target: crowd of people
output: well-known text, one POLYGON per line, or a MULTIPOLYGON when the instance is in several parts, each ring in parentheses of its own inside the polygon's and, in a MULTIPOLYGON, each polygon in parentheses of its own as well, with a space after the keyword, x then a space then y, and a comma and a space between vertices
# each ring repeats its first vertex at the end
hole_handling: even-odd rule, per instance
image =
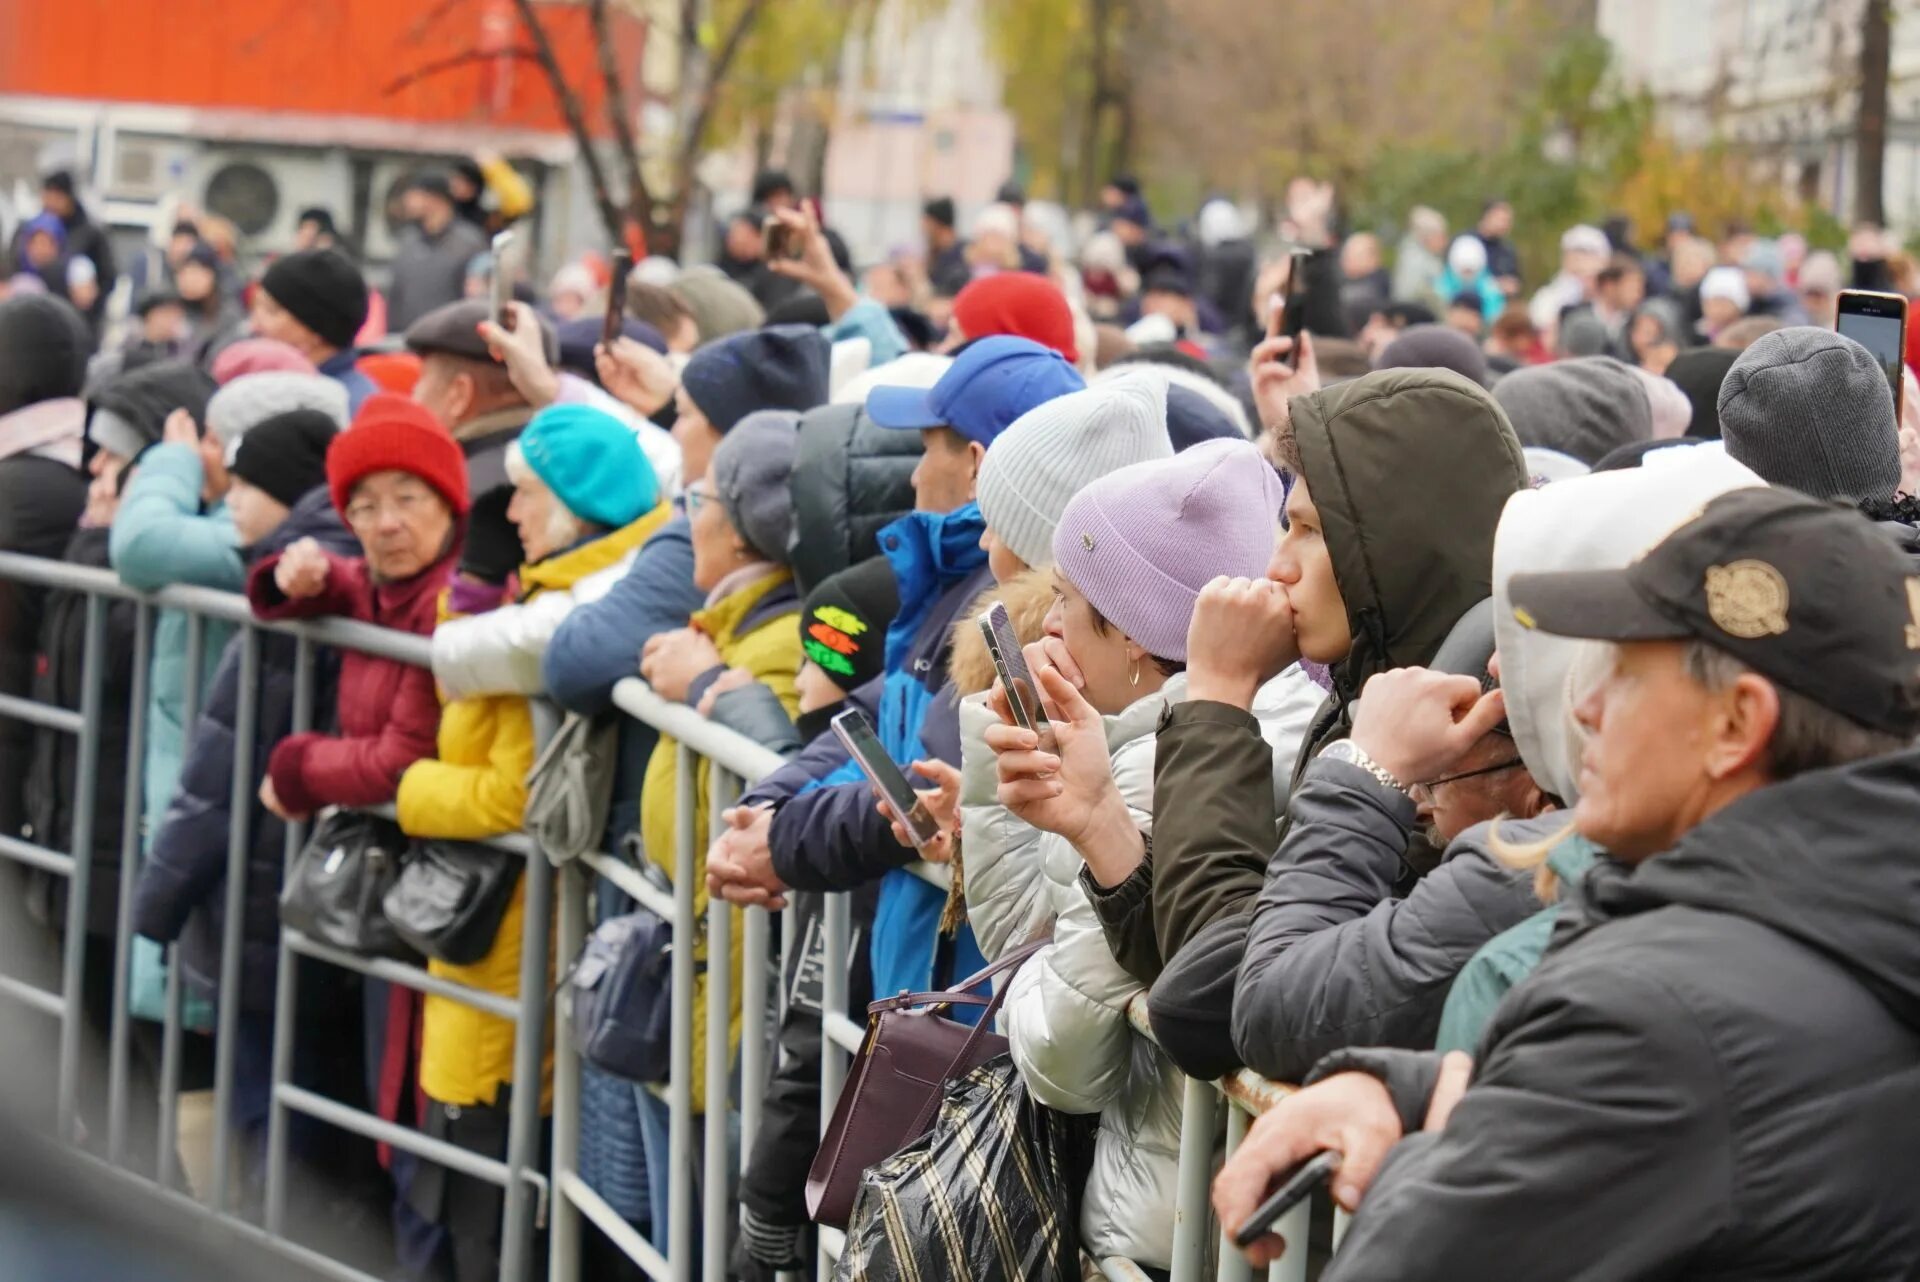
MULTIPOLYGON (((927 202, 924 246, 860 270, 784 174, 762 174, 713 267, 642 263, 603 342, 604 277, 576 261, 502 323, 474 286, 489 175, 475 168, 410 187, 411 231, 380 292, 323 218, 245 284, 201 223, 182 222, 117 342, 96 309, 115 272, 62 176, 16 250, 35 281, 0 302, 0 548, 107 569, 142 591, 185 583, 243 594, 260 620, 339 616, 431 638, 432 670, 354 651, 321 651, 314 730, 298 732, 295 642, 161 610, 146 643, 131 603, 108 608, 84 991, 90 1020, 110 1019, 121 850, 136 849, 134 1013, 157 1016, 165 944, 190 994, 188 1079, 205 1071, 210 1002, 239 1003, 231 1116, 249 1191, 264 1173, 286 824, 390 803, 408 839, 474 841, 522 829, 535 757, 532 699, 597 718, 628 677, 785 757, 709 830, 709 765, 688 782, 673 738, 618 716, 604 849, 670 882, 677 830, 697 837, 696 902, 795 910, 775 1074, 742 1169, 693 1173, 738 1189, 731 1269, 745 1279, 813 1267, 805 1177, 821 1131, 821 971, 845 974, 855 1012, 878 994, 939 992, 1020 948, 998 1021, 1030 1098, 1098 1125, 1079 1197, 1078 1248, 1164 1276, 1173 1254, 1183 1075, 1212 1080, 1243 1068, 1303 1087, 1263 1117, 1217 1177, 1214 1204, 1231 1232, 1299 1161, 1336 1151, 1333 1197, 1358 1215, 1322 1277, 1913 1277, 1920 1240, 1904 1179, 1920 1149, 1920 969, 1910 917, 1920 883, 1894 829, 1920 814, 1920 391, 1832 328, 1840 261, 1734 228, 1716 245, 1675 213, 1660 257, 1637 250, 1624 223, 1567 229, 1556 274, 1529 291, 1503 201, 1458 235, 1421 207, 1389 262, 1378 235, 1342 231, 1331 187, 1292 183, 1277 250, 1226 200, 1169 229, 1122 176, 1077 253, 1052 240, 1010 186, 961 233, 952 200, 927 202), (909 835, 827 722, 860 709, 916 786, 939 835, 909 835), (1044 725, 1026 725, 974 622, 1001 602, 1023 648, 1044 725), (247 837, 241 991, 220 991, 228 838, 247 837), (851 895, 853 951, 830 957, 817 921, 828 894, 851 895), (951 865, 950 893, 907 870, 920 859, 951 865), (140 803, 112 795, 139 752, 140 803), (146 715, 128 707, 145 654, 146 715), (1152 1040, 1128 1019, 1144 993, 1152 1040)), ((486 1157, 503 1158, 514 1092, 551 1099, 551 1076, 516 1082, 512 1022, 452 1000, 300 963, 295 1081, 486 1157)), ((314 1126, 292 1134, 311 1217, 379 1245, 374 1267, 433 1282, 497 1277, 503 1192, 494 1185, 314 1126)), ((584 1069, 583 1173, 630 1225, 668 1245, 669 1083, 584 1069)), ((0 583, 0 692, 79 708, 90 615, 80 594, 0 583)), ((53 730, 0 720, 0 832, 62 850, 77 833, 78 754, 53 730)), ((438 977, 513 999, 522 980, 523 886, 478 961, 428 963, 438 977)), ((695 996, 692 1107, 705 1116, 709 1020, 742 1037, 740 1001, 710 1010, 703 976, 695 996)), ((1849 254, 1855 283, 1904 286, 1912 268, 1871 228, 1849 254)), ((36 873, 17 884, 51 931, 65 927, 59 883, 36 873)), ((594 1234, 593 1279, 638 1275, 594 1234)), ((158 1074, 157 1033, 140 1023, 135 1073, 158 1074)), ((597 920, 636 911, 609 883, 597 920)))

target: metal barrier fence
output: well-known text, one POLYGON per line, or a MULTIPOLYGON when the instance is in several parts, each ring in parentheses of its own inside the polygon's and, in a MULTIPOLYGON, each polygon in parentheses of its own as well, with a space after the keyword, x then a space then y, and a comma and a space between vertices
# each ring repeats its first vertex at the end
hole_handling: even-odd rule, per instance
MULTIPOLYGON (((672 890, 666 893, 620 858, 593 852, 555 869, 524 835, 492 843, 528 859, 519 994, 514 1000, 435 976, 420 967, 352 954, 286 929, 281 934, 272 1044, 271 1096, 262 1223, 251 1222, 233 1203, 231 1121, 238 1001, 219 1002, 215 1035, 215 1135, 211 1178, 200 1200, 177 1188, 174 1164, 184 1001, 178 966, 171 963, 162 1036, 157 1182, 126 1170, 132 900, 139 861, 146 702, 155 609, 187 613, 187 726, 192 727, 209 619, 236 624, 241 667, 219 991, 238 992, 242 951, 253 750, 262 631, 297 638, 294 732, 312 728, 315 646, 326 645, 428 667, 429 640, 340 619, 277 624, 255 620, 242 597, 187 586, 140 594, 104 571, 0 552, 0 579, 86 594, 85 655, 78 712, 0 694, 0 715, 79 738, 72 851, 64 853, 0 834, 0 856, 69 882, 61 989, 54 994, 0 974, 0 996, 60 1020, 58 1127, 64 1139, 75 1141, 81 1024, 79 1003, 99 762, 107 601, 134 601, 137 611, 109 1061, 109 1102, 103 1176, 128 1178, 334 1279, 373 1282, 372 1275, 288 1237, 290 1115, 298 1113, 504 1189, 500 1277, 515 1282, 533 1277, 536 1227, 547 1222, 551 1282, 581 1282, 583 1219, 657 1282, 693 1282, 695 1143, 708 1173, 699 1199, 702 1282, 724 1282, 737 1208, 726 1172, 736 1151, 743 1165, 753 1146, 770 1071, 769 1048, 786 996, 768 997, 768 972, 798 946, 794 909, 781 914, 777 944, 772 913, 745 909, 738 1072, 730 1043, 731 965, 707 968, 706 1114, 692 1110, 696 949, 675 947, 672 960, 667 1249, 663 1255, 580 1174, 581 1062, 573 1047, 570 1002, 548 1003, 549 964, 577 956, 586 939, 592 883, 603 878, 671 924, 675 941, 696 939, 703 924, 708 957, 731 958, 735 910, 717 899, 696 917, 696 765, 708 763, 710 832, 745 786, 783 765, 781 756, 628 678, 614 689, 618 709, 677 741, 678 786, 672 890), (491 1159, 325 1097, 292 1081, 297 1017, 295 958, 306 958, 474 1007, 514 1022, 513 1082, 538 1084, 549 1019, 554 1021, 553 1147, 549 1164, 539 1152, 541 1090, 512 1091, 505 1160, 491 1159), (738 1099, 737 1149, 726 1101, 738 1099)), ((1171 1282, 1198 1282, 1215 1256, 1218 1282, 1250 1282, 1250 1268, 1213 1224, 1207 1194, 1220 1149, 1220 1104, 1226 1103, 1225 1152, 1238 1146, 1252 1118, 1285 1096, 1287 1089, 1244 1072, 1217 1084, 1185 1079, 1171 1282)), ((830 963, 822 979, 822 1128, 864 1034, 864 1012, 850 1012, 848 970, 830 963)), ((849 896, 826 896, 821 928, 827 959, 846 959, 852 943, 849 896)), ((1270 1269, 1271 1282, 1305 1282, 1307 1253, 1297 1249, 1270 1269)), ((819 1229, 819 1276, 827 1277, 844 1246, 843 1234, 819 1229)), ((1289 1241, 1305 1245, 1308 1208, 1302 1205, 1279 1226, 1289 1241)), ((1132 1260, 1096 1261, 1115 1282, 1145 1277, 1132 1260)), ((304 825, 290 824, 284 856, 289 868, 304 839, 304 825)), ((948 871, 918 864, 915 872, 944 889, 948 871)), ((1128 1011, 1140 1035, 1148 1036, 1142 995, 1128 1011)))

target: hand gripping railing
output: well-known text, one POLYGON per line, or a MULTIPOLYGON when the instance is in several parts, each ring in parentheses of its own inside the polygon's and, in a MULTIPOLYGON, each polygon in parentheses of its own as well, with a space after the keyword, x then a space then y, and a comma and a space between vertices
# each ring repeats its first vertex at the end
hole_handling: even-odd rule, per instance
MULTIPOLYGON (((108 1062, 107 1121, 103 1152, 91 1152, 103 1174, 148 1191, 181 1209, 203 1214, 326 1277, 373 1282, 376 1276, 286 1236, 289 1112, 298 1112, 505 1189, 500 1275, 511 1282, 531 1276, 536 1221, 544 1212, 547 1185, 538 1148, 553 880, 551 865, 520 835, 493 843, 528 858, 520 994, 513 1000, 433 976, 421 967, 346 953, 288 929, 281 932, 273 1038, 263 1226, 248 1221, 233 1195, 231 1123, 239 1001, 217 1003, 214 1136, 210 1177, 199 1201, 179 1189, 175 1161, 184 1000, 177 961, 170 951, 160 1070, 157 1159, 152 1180, 127 1168, 130 1025, 128 979, 142 825, 143 815, 146 720, 154 610, 187 613, 185 725, 191 733, 203 693, 198 687, 209 619, 237 625, 240 663, 218 991, 237 994, 243 961, 249 820, 257 780, 248 775, 258 731, 259 634, 270 631, 296 637, 294 732, 312 728, 315 646, 326 645, 426 667, 432 654, 429 639, 342 619, 260 622, 241 596, 183 585, 141 594, 104 570, 0 552, 0 580, 87 595, 79 711, 0 694, 0 716, 78 738, 71 851, 61 852, 9 835, 0 835, 0 857, 63 878, 68 884, 60 990, 55 993, 0 975, 0 997, 59 1020, 57 1127, 67 1141, 80 1140, 78 1086, 82 1064, 81 993, 100 759, 109 602, 136 603, 128 724, 129 736, 108 1062), (382 981, 457 1000, 515 1023, 514 1076, 505 1160, 490 1159, 327 1098, 290 1080, 297 1030, 295 957, 307 957, 382 981)), ((304 825, 291 824, 284 852, 289 865, 300 850, 304 825)))

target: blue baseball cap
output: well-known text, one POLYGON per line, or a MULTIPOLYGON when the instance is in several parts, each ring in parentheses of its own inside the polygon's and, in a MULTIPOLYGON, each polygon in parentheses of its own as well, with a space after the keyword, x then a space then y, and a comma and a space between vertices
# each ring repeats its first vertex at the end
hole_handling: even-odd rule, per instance
POLYGON ((998 435, 1029 410, 1062 395, 1084 390, 1084 380, 1060 353, 1028 339, 1005 335, 984 338, 967 346, 933 388, 877 387, 870 392, 865 406, 869 419, 882 428, 908 430, 947 427, 984 446, 989 446, 998 435))

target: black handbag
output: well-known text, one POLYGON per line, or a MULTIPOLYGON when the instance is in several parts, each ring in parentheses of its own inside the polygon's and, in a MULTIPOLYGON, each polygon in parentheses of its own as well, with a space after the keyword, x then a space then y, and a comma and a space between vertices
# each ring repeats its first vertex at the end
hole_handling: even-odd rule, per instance
POLYGON ((588 938, 568 980, 574 1043, 583 1060, 602 1071, 633 1082, 664 1083, 671 1070, 671 974, 673 933, 671 925, 647 909, 640 909, 602 922, 588 938))
POLYGON ((363 955, 417 960, 417 954, 395 930, 382 910, 383 899, 400 877, 409 842, 396 823, 382 817, 337 809, 319 819, 286 879, 279 906, 281 923, 320 942, 363 955))
POLYGON ((387 921, 402 940, 425 956, 448 964, 469 965, 480 961, 491 951, 510 900, 525 866, 520 855, 478 843, 450 841, 419 841, 413 845, 402 873, 382 898, 387 921))

